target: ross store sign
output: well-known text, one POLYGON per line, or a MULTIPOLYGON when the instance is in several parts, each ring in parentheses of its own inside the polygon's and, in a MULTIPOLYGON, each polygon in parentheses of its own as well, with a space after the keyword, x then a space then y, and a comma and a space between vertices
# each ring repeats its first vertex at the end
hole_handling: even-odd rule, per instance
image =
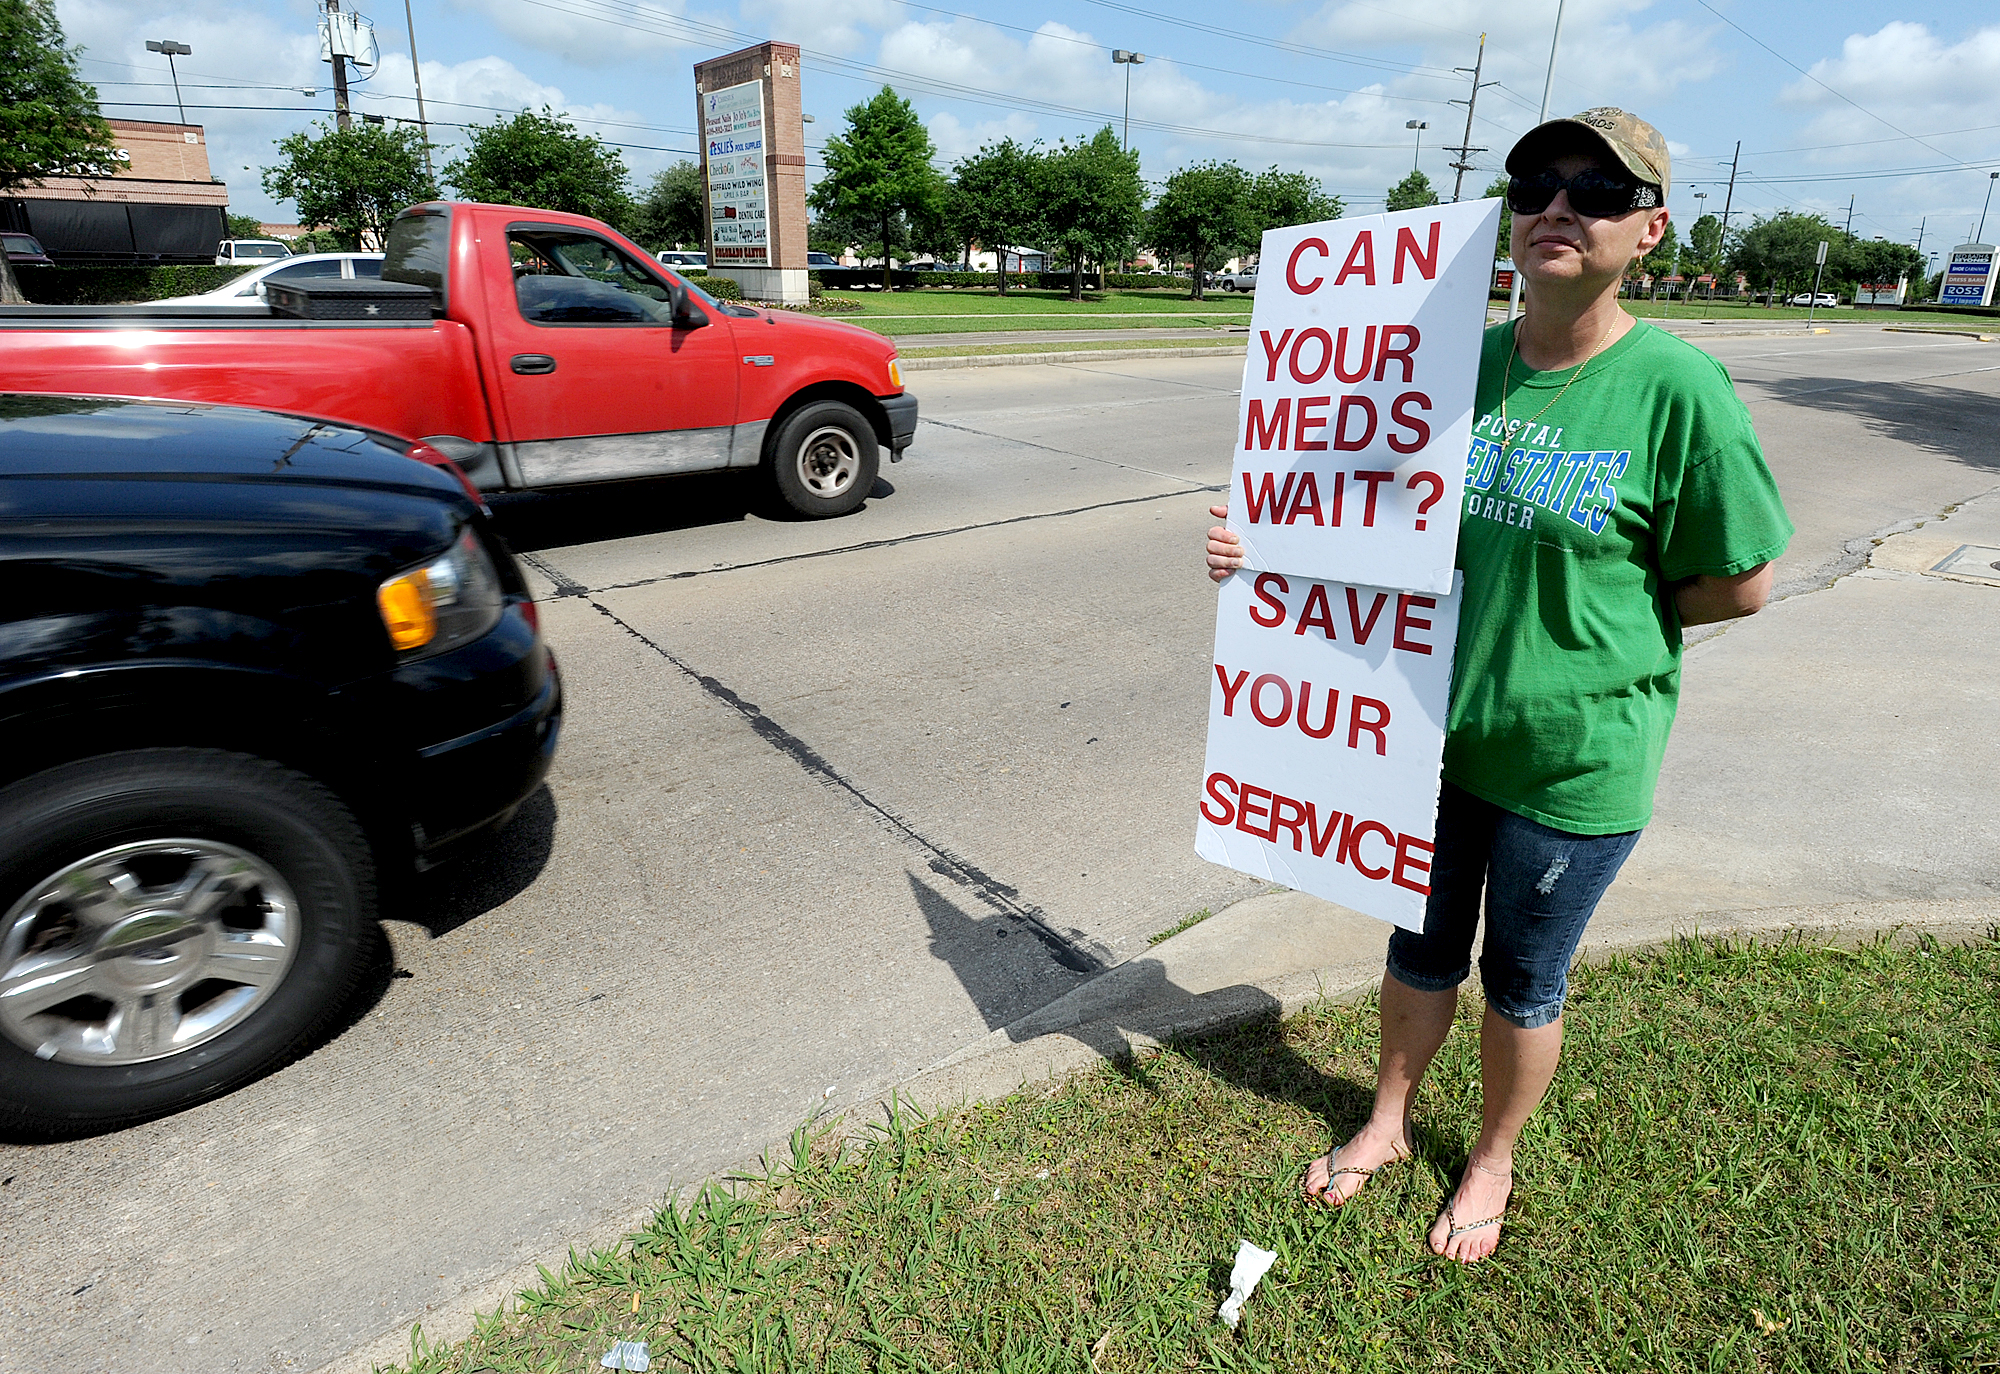
POLYGON ((1985 306, 1993 302, 1996 271, 1996 247, 1988 244, 1965 244, 1951 250, 1944 269, 1939 298, 1941 304, 1985 306))

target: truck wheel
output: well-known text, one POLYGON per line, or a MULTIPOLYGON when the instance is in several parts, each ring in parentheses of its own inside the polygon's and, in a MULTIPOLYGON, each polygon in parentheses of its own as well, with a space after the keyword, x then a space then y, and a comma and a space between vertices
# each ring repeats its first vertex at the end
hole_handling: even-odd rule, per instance
POLYGON ((105 1129, 190 1106, 260 1075, 298 1051, 344 1004, 360 975, 374 895, 372 858, 360 828, 345 806, 319 783, 268 761, 212 750, 156 749, 109 755, 54 768, 0 790, 0 1133, 19 1136, 69 1135, 105 1129))
POLYGON ((781 499, 792 510, 808 518, 826 518, 850 513, 867 497, 879 470, 879 455, 875 431, 866 419, 851 406, 834 400, 808 403, 785 420, 772 440, 769 459, 771 478, 781 499))

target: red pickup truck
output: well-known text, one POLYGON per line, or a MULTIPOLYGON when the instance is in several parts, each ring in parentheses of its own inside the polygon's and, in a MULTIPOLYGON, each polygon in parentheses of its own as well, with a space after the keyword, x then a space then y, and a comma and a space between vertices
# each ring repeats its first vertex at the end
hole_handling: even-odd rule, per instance
POLYGON ((678 473, 761 467, 789 507, 811 518, 844 514, 864 500, 876 478, 881 448, 899 459, 917 428, 917 400, 904 392, 891 341, 839 322, 721 302, 680 279, 610 228, 585 216, 472 203, 429 203, 402 212, 388 232, 381 282, 334 280, 271 288, 269 316, 189 306, 0 307, 0 385, 9 391, 124 396, 253 406, 349 423, 428 443, 450 456, 483 491, 536 489, 678 473))

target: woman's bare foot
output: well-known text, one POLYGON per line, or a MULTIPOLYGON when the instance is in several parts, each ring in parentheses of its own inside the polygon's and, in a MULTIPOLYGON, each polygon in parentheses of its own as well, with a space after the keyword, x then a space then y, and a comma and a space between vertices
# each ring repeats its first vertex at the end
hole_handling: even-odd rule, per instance
POLYGON ((1511 1161, 1483 1164, 1475 1160, 1469 1162, 1458 1188, 1430 1230, 1428 1244, 1433 1253, 1465 1263, 1481 1262, 1497 1248, 1502 1220, 1513 1187, 1511 1161))
POLYGON ((1408 1121, 1394 1132, 1379 1129, 1371 1118, 1358 1133, 1342 1146, 1310 1164, 1302 1182, 1302 1189, 1307 1198, 1336 1207, 1351 1199, 1380 1167, 1414 1156, 1414 1144, 1408 1121))

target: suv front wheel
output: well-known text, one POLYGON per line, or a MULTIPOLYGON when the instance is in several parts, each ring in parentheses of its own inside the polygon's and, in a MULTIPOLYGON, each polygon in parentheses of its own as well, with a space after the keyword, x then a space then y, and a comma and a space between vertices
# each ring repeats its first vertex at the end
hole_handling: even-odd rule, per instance
POLYGON ((373 864, 361 827, 337 797, 310 778, 265 760, 212 750, 160 749, 114 754, 61 766, 0 789, 0 1134, 35 1137, 102 1130, 191 1106, 267 1071, 294 1055, 341 1010, 362 970, 365 937, 373 910, 373 864))

